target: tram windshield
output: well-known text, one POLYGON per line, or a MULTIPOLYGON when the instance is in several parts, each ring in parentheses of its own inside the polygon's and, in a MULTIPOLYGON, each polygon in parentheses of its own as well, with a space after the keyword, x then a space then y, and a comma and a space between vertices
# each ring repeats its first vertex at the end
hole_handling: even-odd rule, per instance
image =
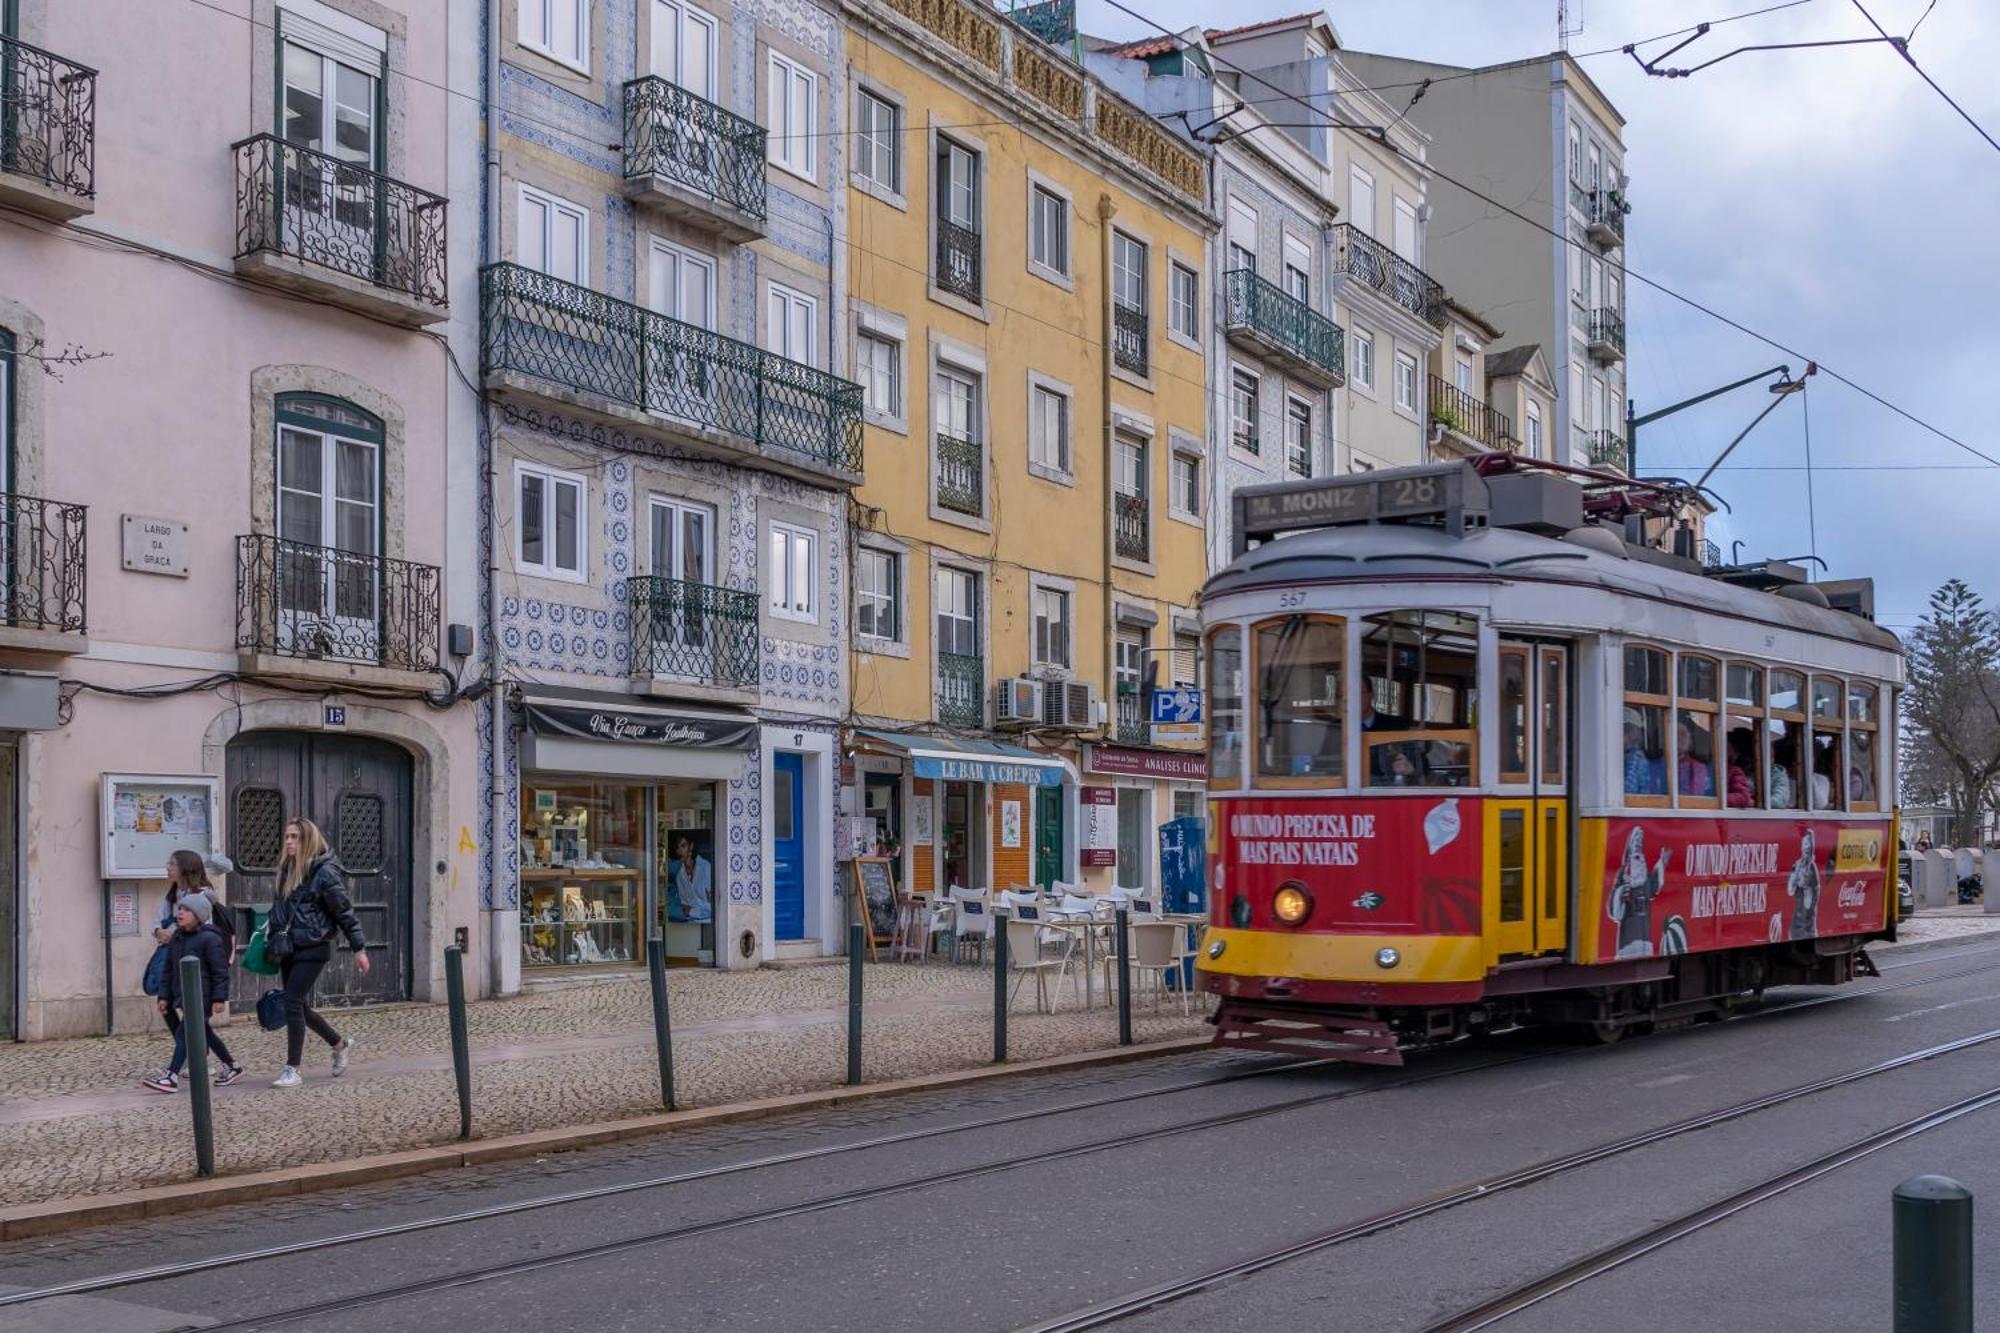
POLYGON ((1414 786, 1451 787, 1472 785, 1476 778, 1477 680, 1477 623, 1472 617, 1447 612, 1407 611, 1371 616, 1364 622, 1361 646, 1362 697, 1359 724, 1364 736, 1366 784, 1372 787, 1414 786))
POLYGON ((1344 768, 1344 732, 1342 724, 1343 655, 1345 626, 1341 620, 1297 615, 1258 626, 1255 632, 1258 669, 1257 778, 1340 778, 1344 768))

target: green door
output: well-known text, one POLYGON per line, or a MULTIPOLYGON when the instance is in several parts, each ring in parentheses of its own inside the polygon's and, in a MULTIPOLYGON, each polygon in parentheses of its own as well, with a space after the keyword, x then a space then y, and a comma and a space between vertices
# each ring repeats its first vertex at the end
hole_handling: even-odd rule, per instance
POLYGON ((1035 811, 1035 854, 1034 877, 1037 884, 1045 889, 1062 878, 1063 850, 1063 788, 1059 786, 1040 786, 1036 788, 1035 811))

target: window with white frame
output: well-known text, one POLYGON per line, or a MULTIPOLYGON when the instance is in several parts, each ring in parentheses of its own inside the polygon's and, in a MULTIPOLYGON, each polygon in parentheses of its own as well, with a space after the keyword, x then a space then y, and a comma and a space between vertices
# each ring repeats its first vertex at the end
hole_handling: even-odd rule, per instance
POLYGON ((856 337, 856 372, 864 391, 864 406, 869 413, 894 418, 902 417, 902 390, 901 343, 874 331, 862 331, 856 337))
POLYGON ((1582 173, 1581 132, 1579 126, 1574 122, 1570 122, 1568 129, 1568 177, 1573 182, 1581 184, 1583 179, 1582 173))
POLYGON ((1530 458, 1539 458, 1543 456, 1544 438, 1544 424, 1540 404, 1530 399, 1526 405, 1525 419, 1526 451, 1530 458))
POLYGON ((1176 630, 1173 635, 1169 667, 1172 684, 1179 686, 1198 687, 1200 680, 1200 640, 1197 634, 1176 630))
POLYGON ((1233 446, 1251 454, 1257 454, 1260 449, 1258 425, 1259 378, 1254 372, 1232 365, 1230 399, 1231 439, 1233 446))
POLYGON ((1203 510, 1202 473, 1201 455, 1193 449, 1176 447, 1171 455, 1170 466, 1170 504, 1174 511, 1185 516, 1199 518, 1203 510))
POLYGON ((521 573, 576 580, 586 577, 586 482, 581 476, 526 463, 516 463, 516 564, 521 573))
POLYGON ((1033 184, 1030 190, 1030 213, 1029 258, 1032 265, 1065 277, 1069 276, 1069 203, 1062 195, 1040 184, 1033 184))
POLYGON ((1474 366, 1470 356, 1458 355, 1454 362, 1454 386, 1462 393, 1474 396, 1474 366))
POLYGON ((1283 287, 1288 294, 1303 304, 1311 306, 1311 262, 1310 251, 1304 241, 1288 233, 1283 238, 1283 287))
POLYGON ((1113 302, 1121 308, 1142 313, 1148 309, 1147 294, 1147 246, 1142 242, 1121 232, 1113 231, 1113 302))
POLYGON ((1302 479, 1313 476, 1313 416, 1310 401, 1288 394, 1287 399, 1286 426, 1287 465, 1292 474, 1302 479))
POLYGON ((936 620, 936 651, 941 655, 977 658, 980 654, 980 635, 979 631, 981 580, 978 573, 949 566, 939 566, 935 581, 936 620))
POLYGON ((589 0, 520 0, 519 19, 519 36, 521 44, 574 67, 587 70, 589 61, 589 0))
POLYGON ((768 156, 771 162, 801 177, 816 180, 816 152, 817 76, 811 71, 774 50, 770 55, 767 107, 768 156))
POLYGON ((788 524, 774 522, 769 525, 769 568, 766 574, 771 614, 784 619, 810 621, 816 619, 815 577, 817 538, 813 532, 788 524))
POLYGON ((890 642, 901 642, 902 622, 903 557, 899 552, 864 546, 857 552, 856 573, 856 632, 861 637, 890 642))
POLYGON ((1376 228, 1375 212, 1376 184, 1374 176, 1358 165, 1350 164, 1350 186, 1349 221, 1366 235, 1374 236, 1376 228))
POLYGON ((1199 278, 1196 269, 1176 261, 1169 261, 1169 331, 1191 341, 1199 341, 1199 278))
POLYGON ((1030 460, 1041 467, 1067 475, 1071 472, 1070 427, 1070 404, 1068 395, 1049 385, 1033 382, 1030 389, 1030 460))
POLYGON ((1034 642, 1033 647, 1033 664, 1038 666, 1066 669, 1072 667, 1070 593, 1062 589, 1038 585, 1031 591, 1034 642))
POLYGON ((1256 210, 1232 197, 1228 202, 1226 233, 1227 252, 1226 271, 1242 271, 1256 273, 1259 225, 1256 210))
POLYGON ((897 104, 864 88, 857 96, 854 173, 857 177, 893 194, 902 193, 902 110, 897 104))
POLYGON ((523 184, 518 193, 516 258, 523 266, 569 283, 587 286, 589 221, 587 212, 576 204, 523 184))
POLYGON ((1395 403, 1398 408, 1414 413, 1417 409, 1417 362, 1413 355, 1398 351, 1395 357, 1395 403))
POLYGON ((716 65, 719 25, 715 17, 682 0, 653 0, 651 73, 710 101, 716 100, 716 65))
POLYGON ((1581 427, 1585 420, 1585 373, 1579 359, 1574 352, 1570 368, 1570 401, 1571 407, 1570 420, 1581 427))
POLYGON ((1375 339, 1372 333, 1357 326, 1352 331, 1353 366, 1352 370, 1353 382, 1372 392, 1376 386, 1375 359, 1375 339))
POLYGON ((815 297, 772 281, 768 286, 767 303, 766 351, 805 365, 818 365, 816 338, 818 329, 817 304, 815 297))

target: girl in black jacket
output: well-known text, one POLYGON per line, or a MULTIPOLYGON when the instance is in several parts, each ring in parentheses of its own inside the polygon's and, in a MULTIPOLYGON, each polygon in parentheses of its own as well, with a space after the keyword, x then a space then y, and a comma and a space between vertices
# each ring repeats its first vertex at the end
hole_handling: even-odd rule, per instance
MULTIPOLYGON (((180 1074, 187 1055, 181 1009, 206 1002, 211 1016, 222 1013, 229 995, 229 947, 212 923, 212 905, 206 893, 194 892, 181 895, 174 908, 175 931, 167 943, 167 975, 158 1006, 175 1039, 171 1062, 163 1072, 144 1080, 144 1085, 163 1093, 175 1093, 179 1090, 180 1074), (180 961, 190 956, 200 960, 203 995, 181 996, 180 961)), ((213 1026, 205 1023, 207 1045, 220 1062, 214 1082, 224 1087, 242 1077, 244 1073, 213 1026)))
POLYGON ((342 872, 318 827, 307 818, 287 823, 269 934, 286 933, 292 951, 280 961, 287 1020, 287 1062, 273 1087, 298 1087, 303 1081, 298 1071, 308 1027, 332 1048, 332 1074, 337 1077, 344 1073, 354 1047, 352 1040, 342 1038, 309 1003, 312 988, 332 956, 332 942, 336 931, 344 935, 354 953, 357 970, 365 977, 371 966, 361 928, 346 892, 342 872))

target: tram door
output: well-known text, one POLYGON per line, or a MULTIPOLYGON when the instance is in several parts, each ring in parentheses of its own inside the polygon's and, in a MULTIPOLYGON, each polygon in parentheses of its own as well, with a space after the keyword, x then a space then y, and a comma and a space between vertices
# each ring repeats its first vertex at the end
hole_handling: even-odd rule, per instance
POLYGON ((1500 794, 1489 805, 1487 844, 1491 849, 1492 885, 1486 908, 1488 935, 1500 957, 1525 957, 1564 951, 1567 946, 1567 760, 1571 719, 1566 645, 1534 640, 1502 638, 1499 654, 1498 725, 1500 794))

